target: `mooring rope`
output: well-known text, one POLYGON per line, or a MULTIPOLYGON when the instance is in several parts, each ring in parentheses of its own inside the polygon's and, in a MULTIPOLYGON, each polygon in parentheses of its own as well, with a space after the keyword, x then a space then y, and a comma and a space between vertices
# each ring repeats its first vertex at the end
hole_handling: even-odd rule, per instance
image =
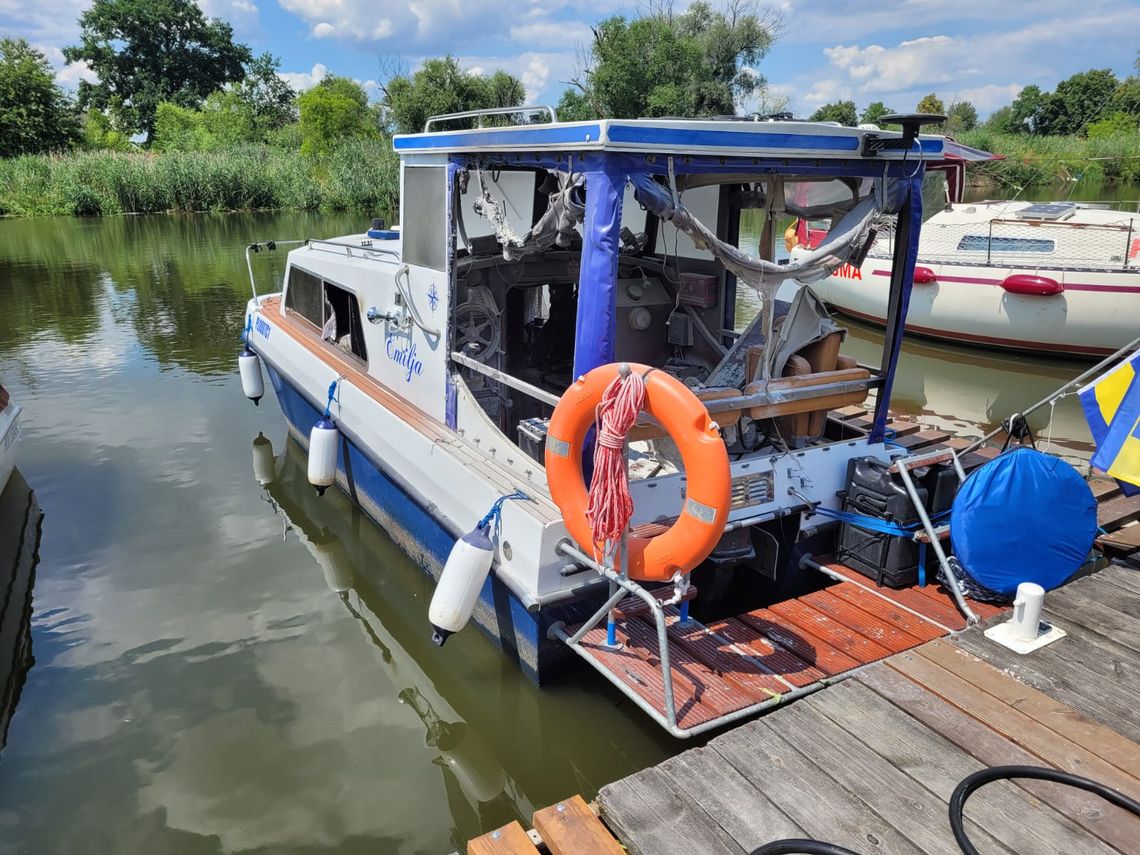
POLYGON ((644 404, 646 392, 644 377, 626 368, 608 385, 595 412, 597 435, 593 474, 588 495, 587 519, 591 526, 594 543, 610 550, 618 543, 625 532, 633 513, 633 502, 629 492, 625 453, 626 440, 644 404))

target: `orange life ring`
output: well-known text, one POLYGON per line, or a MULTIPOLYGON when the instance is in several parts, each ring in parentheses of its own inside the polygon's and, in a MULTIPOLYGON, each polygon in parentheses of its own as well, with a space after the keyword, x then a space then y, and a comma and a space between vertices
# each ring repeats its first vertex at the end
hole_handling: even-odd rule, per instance
MULTIPOLYGON (((664 533, 650 537, 628 536, 629 577, 641 581, 670 581, 676 572, 688 573, 709 555, 722 537, 730 505, 731 475, 727 452, 718 430, 701 401, 682 383, 666 373, 630 363, 631 370, 645 375, 646 395, 644 409, 664 427, 681 452, 686 478, 686 494, 682 512, 675 523, 664 533)), ((568 531, 581 547, 593 545, 591 528, 586 516, 588 496, 582 470, 582 456, 586 435, 595 422, 595 411, 605 389, 619 372, 616 363, 598 367, 576 381, 561 397, 549 422, 545 458, 548 484, 553 502, 561 510, 568 531)))

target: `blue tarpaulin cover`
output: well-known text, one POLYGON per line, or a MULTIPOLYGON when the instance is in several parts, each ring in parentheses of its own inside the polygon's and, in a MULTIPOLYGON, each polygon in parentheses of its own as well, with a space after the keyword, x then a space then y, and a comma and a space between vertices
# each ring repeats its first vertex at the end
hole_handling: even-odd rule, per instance
POLYGON ((1023 446, 1004 453, 975 470, 963 484, 953 504, 950 527, 952 547, 967 576, 984 590, 1012 598, 1019 582, 1034 581, 1048 590, 1063 584, 1079 569, 1090 551, 1097 532, 1097 506, 1090 489, 1074 468, 1064 461, 1023 446))

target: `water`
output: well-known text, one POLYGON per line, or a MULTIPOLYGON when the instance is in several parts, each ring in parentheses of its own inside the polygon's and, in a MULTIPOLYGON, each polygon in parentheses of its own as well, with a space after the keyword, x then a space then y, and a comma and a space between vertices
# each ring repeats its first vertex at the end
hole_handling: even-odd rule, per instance
MULTIPOLYGON (((536 690, 478 630, 467 630, 440 652, 430 645, 427 621, 428 582, 375 526, 335 490, 316 500, 271 394, 256 409, 242 398, 235 363, 248 282, 241 248, 251 240, 336 234, 359 228, 358 218, 294 213, 0 221, 0 378, 25 409, 19 464, 44 513, 30 631, 33 664, 19 695, 0 757, 0 852, 304 852, 441 853, 464 848, 464 840, 577 791, 590 798, 600 786, 681 749, 599 679, 587 675, 536 690), (254 479, 251 444, 261 433, 272 446, 265 489, 254 479)), ((14 489, 0 497, 0 521, 25 506, 28 492, 14 489)), ((260 275, 281 277, 283 254, 256 256, 260 275)))

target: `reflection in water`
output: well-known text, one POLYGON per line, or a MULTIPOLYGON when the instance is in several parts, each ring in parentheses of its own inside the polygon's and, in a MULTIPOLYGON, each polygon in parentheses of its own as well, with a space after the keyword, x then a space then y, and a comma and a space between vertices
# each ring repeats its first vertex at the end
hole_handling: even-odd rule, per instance
POLYGON ((10 722, 15 713, 27 675, 33 664, 31 625, 32 603, 43 515, 32 492, 20 472, 16 469, 0 494, 0 752, 6 744, 10 722))

